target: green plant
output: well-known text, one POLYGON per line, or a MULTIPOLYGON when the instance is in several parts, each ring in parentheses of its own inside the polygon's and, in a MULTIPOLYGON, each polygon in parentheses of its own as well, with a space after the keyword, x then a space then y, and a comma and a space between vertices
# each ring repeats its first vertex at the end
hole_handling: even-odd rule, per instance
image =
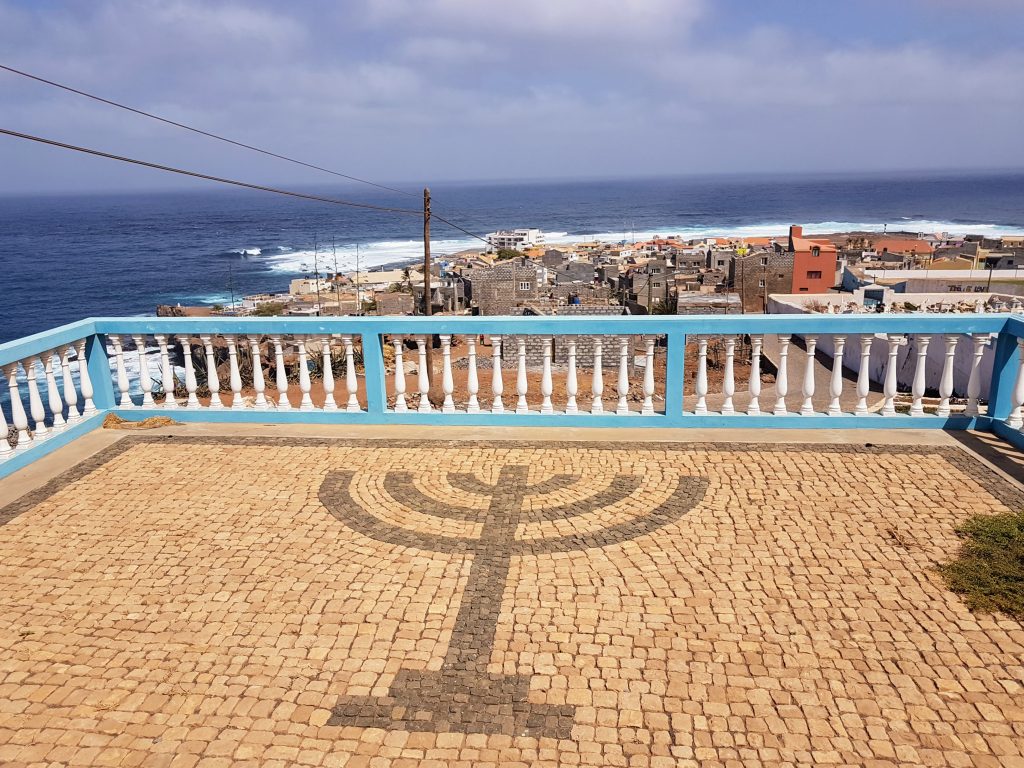
POLYGON ((937 567, 950 590, 962 596, 970 610, 988 613, 1001 613, 1015 619, 1024 619, 1024 512, 1014 512, 995 515, 978 515, 970 518, 956 530, 963 543, 956 558, 937 567))
POLYGON ((496 251, 496 260, 505 260, 515 258, 522 256, 520 252, 514 249, 505 248, 501 248, 496 251))
POLYGON ((284 315, 285 305, 283 302, 269 302, 258 305, 252 312, 252 316, 261 317, 267 317, 284 315))

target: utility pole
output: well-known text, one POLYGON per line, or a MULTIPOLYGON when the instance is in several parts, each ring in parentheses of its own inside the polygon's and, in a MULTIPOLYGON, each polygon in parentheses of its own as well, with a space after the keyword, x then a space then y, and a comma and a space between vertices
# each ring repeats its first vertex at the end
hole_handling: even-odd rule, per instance
POLYGON ((320 287, 318 261, 318 239, 315 235, 314 242, 314 278, 316 287, 317 303, 317 317, 321 316, 321 306, 320 287))
POLYGON ((431 200, 429 188, 424 188, 423 199, 423 238, 424 260, 424 280, 423 284, 424 306, 424 314, 430 316, 432 312, 430 297, 431 285, 431 261, 430 238, 431 200))
MULTIPOLYGON (((423 237, 424 259, 423 293, 424 303, 424 315, 428 316, 432 315, 431 296, 431 260, 430 231, 431 209, 431 197, 429 188, 425 186, 423 194, 423 237)), ((433 334, 429 334, 427 338, 426 350, 427 372, 429 383, 433 384, 432 343, 433 334)))
POLYGON ((356 308, 356 316, 362 316, 362 304, 360 290, 360 253, 359 244, 357 241, 356 246, 356 277, 355 282, 357 307, 356 308))
POLYGON ((334 266, 334 280, 337 308, 337 312, 340 317, 341 313, 340 284, 338 270, 336 246, 336 238, 332 237, 332 251, 334 266))

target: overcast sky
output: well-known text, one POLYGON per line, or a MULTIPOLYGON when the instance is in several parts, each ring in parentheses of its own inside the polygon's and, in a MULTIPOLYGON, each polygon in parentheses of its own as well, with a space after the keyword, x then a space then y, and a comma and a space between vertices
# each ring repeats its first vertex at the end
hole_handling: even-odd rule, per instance
MULTIPOLYGON (((1024 167, 1024 0, 310 0, 222 3, 211 0, 0 0, 0 62, 270 149, 371 179, 418 183, 455 179, 566 178, 750 172, 1024 167)), ((0 71, 0 126, 160 162, 266 183, 331 183, 328 178, 181 132, 0 71)), ((194 183, 0 136, 0 192, 156 188, 194 183)))

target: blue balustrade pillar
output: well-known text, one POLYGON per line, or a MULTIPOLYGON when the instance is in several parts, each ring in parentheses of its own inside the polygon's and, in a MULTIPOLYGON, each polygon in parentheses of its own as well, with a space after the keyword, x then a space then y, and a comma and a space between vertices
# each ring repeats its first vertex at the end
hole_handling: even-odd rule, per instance
POLYGON ((991 384, 990 382, 988 414, 991 418, 1002 421, 1008 417, 1012 409, 1012 393, 1015 383, 1019 364, 1018 343, 1018 337, 1004 330, 998 334, 994 352, 991 384))
POLYGON ((106 350, 106 336, 102 334, 89 335, 86 341, 86 361, 89 377, 94 390, 93 401, 97 409, 102 411, 112 409, 115 404, 115 398, 113 382, 106 350))
POLYGON ((674 418, 682 416, 683 408, 683 396, 686 335, 676 332, 671 332, 667 334, 666 368, 665 412, 667 417, 674 418))
POLYGON ((365 383, 367 402, 367 414, 381 414, 385 412, 387 404, 386 397, 385 371, 383 357, 383 342, 382 335, 378 333, 363 333, 362 338, 362 343, 365 383))

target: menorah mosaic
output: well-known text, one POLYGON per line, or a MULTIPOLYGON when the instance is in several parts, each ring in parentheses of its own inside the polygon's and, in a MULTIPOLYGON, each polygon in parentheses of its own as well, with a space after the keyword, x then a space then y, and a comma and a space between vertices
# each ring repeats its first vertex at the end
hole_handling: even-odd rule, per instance
POLYGON ((488 672, 503 595, 512 556, 531 556, 614 545, 649 534, 677 520, 703 498, 707 481, 682 475, 671 479, 674 487, 667 499, 651 507, 644 494, 645 477, 617 474, 605 488, 562 504, 545 500, 595 479, 560 473, 544 481, 530 484, 527 464, 501 465, 496 482, 490 484, 473 473, 448 473, 445 478, 454 490, 490 500, 486 508, 477 509, 426 496, 414 483, 412 472, 385 473, 382 488, 394 501, 416 512, 448 520, 480 524, 479 535, 471 539, 409 530, 381 520, 355 500, 350 490, 355 472, 333 472, 321 486, 320 499, 330 512, 352 529, 380 542, 424 550, 472 555, 472 565, 442 668, 438 671, 401 670, 392 685, 387 698, 346 697, 336 706, 330 723, 424 731, 458 731, 569 738, 574 721, 572 705, 542 705, 528 702, 529 677, 488 672), (630 499, 635 517, 606 528, 583 533, 517 538, 517 530, 522 523, 569 520, 607 509, 630 499))
POLYGON ((1022 489, 954 444, 872 445, 401 439, 199 435, 178 427, 172 435, 130 434, 0 510, 0 765, 520 765, 543 766, 1013 765, 1021 759, 1021 622, 971 613, 935 571, 958 547, 957 527, 971 516, 1024 509, 1022 489))

